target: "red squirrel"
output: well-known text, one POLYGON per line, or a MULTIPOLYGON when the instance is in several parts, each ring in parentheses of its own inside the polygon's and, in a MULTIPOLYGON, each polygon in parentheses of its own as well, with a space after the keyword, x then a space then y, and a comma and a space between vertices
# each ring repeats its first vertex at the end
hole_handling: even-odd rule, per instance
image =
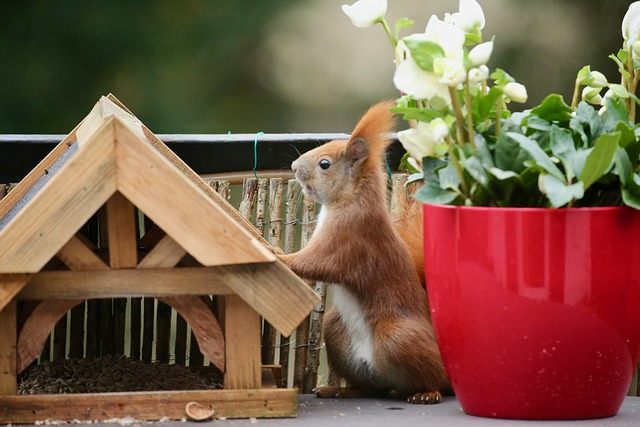
POLYGON ((316 230, 306 247, 295 253, 279 256, 291 269, 303 278, 330 284, 334 287, 334 304, 324 317, 324 331, 328 360, 333 369, 348 382, 349 387, 321 387, 316 392, 317 397, 393 396, 402 397, 413 403, 440 403, 442 392, 449 392, 450 388, 432 327, 425 289, 419 277, 409 249, 394 227, 387 205, 387 183, 384 168, 384 153, 390 141, 385 135, 393 130, 396 121, 390 110, 392 103, 382 102, 371 107, 358 123, 348 140, 334 140, 303 154, 292 163, 292 168, 305 193, 322 205, 316 230))

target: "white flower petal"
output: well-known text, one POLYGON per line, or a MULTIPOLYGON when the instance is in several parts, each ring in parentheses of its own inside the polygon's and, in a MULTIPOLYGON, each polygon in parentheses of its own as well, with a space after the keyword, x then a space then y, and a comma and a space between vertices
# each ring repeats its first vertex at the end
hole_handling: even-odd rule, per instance
POLYGON ((636 1, 630 5, 622 21, 622 35, 625 41, 625 47, 627 50, 631 49, 633 43, 640 39, 640 1, 636 1))
POLYGON ((381 21, 381 19, 385 16, 387 8, 387 0, 359 0, 351 5, 343 5, 342 8, 343 12, 347 15, 356 27, 365 28, 370 27, 381 21))
POLYGON ((469 53, 469 59, 472 65, 476 67, 487 64, 489 60, 493 50, 494 44, 492 40, 488 42, 482 43, 474 47, 469 53))
POLYGON ((417 64, 413 58, 408 58, 397 66, 393 79, 395 87, 400 91, 411 96, 416 99, 428 99, 437 94, 440 86, 442 86, 439 82, 439 76, 433 73, 427 72, 421 69, 417 64))

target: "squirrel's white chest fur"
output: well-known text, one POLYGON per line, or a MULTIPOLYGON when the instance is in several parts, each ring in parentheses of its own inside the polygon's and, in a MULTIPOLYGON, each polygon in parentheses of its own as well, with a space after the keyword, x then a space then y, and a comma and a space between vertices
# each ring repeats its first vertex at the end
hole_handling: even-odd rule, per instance
MULTIPOLYGON (((333 303, 341 318, 346 328, 350 339, 351 347, 350 351, 352 358, 352 362, 357 365, 364 363, 370 367, 374 367, 373 354, 373 338, 371 326, 367 323, 362 309, 360 303, 350 290, 343 285, 339 284, 333 284, 333 303)), ((326 213, 325 209, 321 209, 317 220, 316 231, 320 229, 326 217, 326 213)))

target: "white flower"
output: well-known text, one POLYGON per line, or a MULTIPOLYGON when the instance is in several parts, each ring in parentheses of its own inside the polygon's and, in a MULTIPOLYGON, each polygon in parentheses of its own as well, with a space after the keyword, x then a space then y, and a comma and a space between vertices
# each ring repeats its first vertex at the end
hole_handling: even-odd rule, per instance
POLYGON ((600 94, 601 88, 596 88, 587 86, 583 88, 582 95, 582 100, 595 105, 600 105, 603 99, 600 94))
POLYGON ((439 82, 450 87, 456 88, 466 80, 467 73, 462 62, 456 60, 445 58, 436 58, 433 63, 434 73, 440 76, 439 82))
POLYGON ((625 42, 625 48, 629 51, 632 47, 633 43, 640 39, 640 1, 636 1, 630 5, 622 21, 622 35, 625 42))
POLYGON ((600 105, 604 108, 606 108, 606 105, 607 99, 615 97, 614 92, 612 89, 610 89, 606 91, 604 96, 602 96, 602 100, 601 98, 600 105))
POLYGON ((364 28, 371 27, 382 20, 386 13, 387 7, 387 0, 358 0, 352 5, 343 5, 342 8, 343 12, 347 15, 356 27, 364 28))
POLYGON ((449 129, 444 120, 440 118, 432 120, 430 123, 418 122, 417 127, 398 132, 397 137, 407 152, 414 158, 421 162, 423 157, 432 156, 439 156, 445 153, 447 149, 447 145, 445 139, 449 133, 449 129))
POLYGON ((414 38, 435 42, 444 50, 446 58, 459 60, 462 62, 464 55, 465 33, 452 24, 443 21, 432 15, 428 22, 424 34, 415 34, 408 37, 409 38, 416 37, 414 38))
POLYGON ((468 75, 468 81, 471 83, 479 83, 488 79, 490 74, 489 68, 485 65, 481 65, 480 67, 470 69, 468 75))
POLYGON ((445 21, 452 23, 466 33, 473 33, 483 29, 485 25, 485 17, 482 8, 476 0, 460 0, 459 5, 459 12, 445 15, 445 21))
POLYGON ((512 101, 522 103, 526 102, 528 98, 527 92, 525 86, 519 83, 514 82, 510 82, 505 85, 504 90, 505 95, 512 101))
POLYGON ((450 103, 450 98, 447 86, 440 83, 440 76, 434 73, 425 71, 419 67, 413 58, 409 57, 397 66, 393 79, 394 84, 399 91, 409 95, 416 99, 425 99, 430 100, 435 97, 439 97, 447 101, 448 106, 450 103))
POLYGON ((474 67, 476 67, 487 64, 489 60, 492 53, 494 44, 492 40, 488 42, 482 43, 474 47, 469 53, 469 60, 474 67))

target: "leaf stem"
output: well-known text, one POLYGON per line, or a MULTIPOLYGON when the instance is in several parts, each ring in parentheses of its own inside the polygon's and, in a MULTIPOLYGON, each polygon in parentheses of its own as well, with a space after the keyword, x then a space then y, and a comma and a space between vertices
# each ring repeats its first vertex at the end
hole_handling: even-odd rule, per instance
POLYGON ((457 91, 453 87, 449 87, 449 91, 456 120, 457 132, 456 131, 457 143, 462 147, 464 144, 464 116, 463 118, 460 102, 457 91))
POLYGON ((472 99, 468 80, 465 84, 465 101, 467 117, 467 129, 468 139, 471 145, 475 148, 475 140, 473 123, 472 108, 472 99))
POLYGON ((580 88, 580 84, 577 80, 576 81, 572 98, 571 107, 572 110, 575 110, 579 101, 580 88))
POLYGON ((384 17, 382 17, 379 22, 381 23, 391 43, 394 49, 394 51, 397 46, 398 42, 392 32, 387 22, 384 17))
MULTIPOLYGON (((455 154, 453 145, 449 144, 449 155, 453 164, 455 168, 459 179, 462 192, 465 197, 469 198, 469 192, 467 184, 464 178, 464 172, 462 169, 458 159, 455 154)), ((459 148, 462 149, 462 147, 459 148)))
POLYGON ((503 106, 504 101, 501 99, 497 101, 496 108, 496 112, 495 110, 496 117, 494 130, 496 138, 497 137, 499 137, 501 130, 501 114, 503 106))

